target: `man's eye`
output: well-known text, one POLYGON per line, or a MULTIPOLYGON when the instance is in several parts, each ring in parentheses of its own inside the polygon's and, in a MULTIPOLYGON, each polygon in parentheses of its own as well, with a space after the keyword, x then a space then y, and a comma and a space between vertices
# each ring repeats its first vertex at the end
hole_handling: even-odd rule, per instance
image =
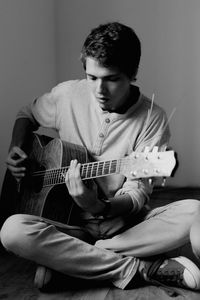
POLYGON ((119 79, 119 77, 113 77, 109 79, 109 81, 114 82, 118 81, 119 79))
POLYGON ((87 80, 88 79, 92 81, 95 81, 96 79, 96 77, 91 76, 87 76, 87 80))

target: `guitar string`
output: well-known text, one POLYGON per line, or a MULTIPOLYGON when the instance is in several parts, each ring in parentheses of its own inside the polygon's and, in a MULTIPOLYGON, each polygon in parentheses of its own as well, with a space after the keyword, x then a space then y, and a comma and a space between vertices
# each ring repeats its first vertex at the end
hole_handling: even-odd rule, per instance
MULTIPOLYGON (((81 164, 81 171, 84 172, 89 172, 104 169, 108 169, 117 166, 121 165, 122 166, 127 166, 133 159, 134 158, 126 157, 125 158, 117 159, 118 160, 104 161, 97 162, 85 163, 81 164)), ((32 175, 35 176, 51 173, 58 171, 59 172, 64 171, 69 169, 69 165, 65 167, 48 169, 48 170, 35 171, 32 175)), ((141 154, 137 153, 135 153, 136 155, 135 159, 138 161, 142 159, 147 159, 148 161, 149 155, 150 154, 143 153, 142 157, 141 154), (138 156, 139 154, 139 158, 138 156)), ((160 155, 161 152, 158 152, 157 160, 161 158, 160 155)), ((155 154, 152 155, 155 156, 155 154)))
MULTIPOLYGON (((54 174, 49 174, 49 175, 44 177, 45 185, 49 185, 51 183, 64 183, 65 179, 65 174, 61 173, 57 170, 54 174)), ((96 174, 92 174, 90 168, 88 171, 87 169, 82 172, 81 176, 83 176, 84 175, 83 181, 85 179, 89 179, 99 177, 103 177, 101 176, 112 174, 116 174, 117 170, 116 166, 109 171, 109 173, 105 172, 103 172, 103 168, 101 169, 102 171, 100 175, 100 173, 96 174), (84 174, 82 173, 85 173, 85 176, 84 174)), ((105 171, 105 168, 104 169, 105 171)))
MULTIPOLYGON (((57 171, 52 174, 49 174, 47 177, 45 174, 44 178, 44 182, 43 186, 47 186, 55 184, 59 184, 64 183, 65 176, 57 171)), ((97 175, 88 174, 88 172, 87 171, 84 179, 83 177, 83 180, 100 177, 107 175, 115 174, 117 173, 117 169, 116 168, 113 170, 109 172, 111 173, 104 172, 104 173, 102 172, 97 175)), ((155 177, 160 177, 157 173, 155 177)))
MULTIPOLYGON (((81 171, 81 176, 89 178, 94 177, 107 175, 119 172, 120 168, 129 166, 132 159, 130 158, 123 159, 110 161, 92 163, 82 164, 81 171)), ((60 173, 66 173, 69 168, 70 167, 61 167, 63 168, 52 169, 44 171, 43 171, 34 172, 33 175, 34 177, 43 176, 44 174, 45 180, 49 180, 54 179, 63 174, 60 173)))
MULTIPOLYGON (((125 160, 125 158, 122 158, 118 160, 106 161, 102 162, 97 162, 85 163, 81 164, 81 170, 85 170, 86 171, 92 169, 94 170, 106 168, 110 167, 110 165, 117 164, 115 165, 121 164, 120 160, 125 160), (105 165, 107 164, 108 166, 105 165), (116 162, 117 161, 119 162, 116 162)), ((60 172, 66 170, 66 172, 69 168, 69 166, 65 167, 64 167, 53 169, 43 170, 41 171, 37 171, 33 173, 33 176, 41 175, 45 174, 49 172, 54 172, 58 171, 60 172)), ((127 158, 126 159, 127 161, 127 158)))
MULTIPOLYGON (((98 171, 100 171, 105 170, 106 172, 110 169, 116 168, 120 166, 126 166, 130 165, 130 161, 132 161, 131 157, 129 160, 127 157, 125 161, 122 161, 123 159, 118 160, 118 162, 114 162, 116 161, 101 163, 103 162, 92 164, 93 163, 82 164, 81 169, 81 173, 95 173, 98 171)), ((53 174, 57 172, 59 173, 67 171, 69 168, 69 166, 65 167, 58 168, 54 169, 51 169, 33 172, 32 176, 38 176, 45 175, 49 174, 49 175, 53 174)), ((139 161, 139 158, 138 159, 139 161)))
MULTIPOLYGON (((61 171, 57 170, 56 171, 52 173, 54 174, 50 173, 49 173, 47 177, 45 174, 44 179, 43 186, 48 186, 56 184, 60 184, 64 183, 65 179, 65 174, 59 172, 61 171)), ((97 175, 88 174, 88 172, 87 171, 84 179, 83 177, 83 180, 100 177, 107 175, 109 175, 119 173, 117 168, 113 169, 115 170, 110 171, 110 173, 105 172, 97 175)), ((160 175, 158 174, 151 174, 151 177, 160 177, 160 175)), ((142 176, 142 177, 146 177, 147 176, 142 176)), ((123 164, 126 165, 128 164, 123 164)), ((142 174, 144 175, 144 173, 142 174)), ((162 175, 163 177, 163 174, 162 175)), ((137 177, 136 178, 137 180, 137 177)))

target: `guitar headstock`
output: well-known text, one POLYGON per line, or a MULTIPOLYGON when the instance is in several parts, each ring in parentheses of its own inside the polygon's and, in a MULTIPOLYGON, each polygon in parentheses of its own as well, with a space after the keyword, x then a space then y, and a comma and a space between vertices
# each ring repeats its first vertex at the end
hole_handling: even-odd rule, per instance
POLYGON ((163 177, 167 177, 171 176, 173 169, 175 168, 176 162, 174 151, 170 150, 171 151, 165 151, 159 152, 157 151, 157 147, 156 147, 150 152, 133 152, 125 159, 127 159, 126 163, 126 167, 124 167, 122 172, 125 176, 130 178, 131 177, 136 179, 140 178, 163 177))

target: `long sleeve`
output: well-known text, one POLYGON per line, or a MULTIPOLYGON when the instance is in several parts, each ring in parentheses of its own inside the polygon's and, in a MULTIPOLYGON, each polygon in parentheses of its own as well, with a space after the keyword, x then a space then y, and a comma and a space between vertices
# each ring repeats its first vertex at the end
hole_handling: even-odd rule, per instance
MULTIPOLYGON (((154 111, 148 120, 148 124, 146 123, 137 140, 135 150, 133 151, 140 152, 144 151, 147 146, 150 151, 157 145, 159 151, 163 151, 168 145, 170 136, 170 132, 169 128, 167 124, 167 119, 166 114, 162 111, 156 111, 154 114, 154 111)), ((132 177, 128 177, 125 181, 121 189, 117 191, 116 195, 127 193, 131 196, 133 203, 133 209, 134 213, 139 211, 148 201, 153 189, 153 185, 150 185, 148 179, 133 179, 132 177)))

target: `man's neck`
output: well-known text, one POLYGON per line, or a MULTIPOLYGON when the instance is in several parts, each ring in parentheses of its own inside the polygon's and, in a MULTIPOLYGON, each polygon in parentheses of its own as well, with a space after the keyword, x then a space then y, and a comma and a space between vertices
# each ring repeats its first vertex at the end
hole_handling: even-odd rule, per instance
POLYGON ((128 109, 132 106, 136 104, 139 98, 140 94, 139 88, 137 86, 133 86, 132 84, 130 91, 129 98, 128 96, 126 100, 124 104, 123 102, 123 105, 119 107, 114 111, 112 111, 119 114, 123 114, 126 113, 128 109))

